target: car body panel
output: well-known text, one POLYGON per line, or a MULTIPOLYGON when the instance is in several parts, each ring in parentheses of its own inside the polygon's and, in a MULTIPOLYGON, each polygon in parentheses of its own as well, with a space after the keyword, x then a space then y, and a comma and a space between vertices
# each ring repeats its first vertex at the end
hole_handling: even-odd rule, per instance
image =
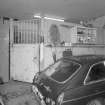
POLYGON ((71 89, 65 90, 64 94, 65 92, 65 97, 63 103, 65 105, 67 105, 69 102, 69 104, 70 105, 70 103, 74 103, 72 102, 76 103, 77 100, 77 102, 80 101, 82 102, 82 103, 79 103, 79 105, 83 105, 81 104, 83 103, 84 99, 86 104, 87 103, 89 100, 94 99, 98 97, 105 97, 105 81, 103 81, 100 83, 91 84, 87 85, 83 85, 76 88, 69 90, 71 89), (86 101, 87 99, 87 102, 86 101))
MULTIPOLYGON (((105 81, 104 79, 99 81, 95 81, 94 83, 94 81, 91 83, 85 83, 86 77, 88 73, 92 66, 93 65, 98 62, 103 61, 105 61, 105 56, 101 55, 86 55, 82 56, 73 56, 65 58, 62 59, 65 59, 69 61, 69 60, 80 64, 81 66, 67 81, 63 83, 61 81, 61 83, 56 81, 49 76, 45 75, 44 70, 43 72, 39 74, 40 82, 44 85, 50 88, 52 90, 49 93, 45 92, 45 93, 49 94, 49 97, 54 100, 55 100, 55 101, 57 105, 57 99, 60 94, 64 93, 64 98, 62 104, 65 105, 78 105, 76 104, 82 105, 86 104, 91 100, 96 98, 105 97, 105 81)), ((39 83, 36 82, 37 86, 39 83)), ((41 92, 43 90, 42 88, 41 92)), ((45 97, 47 97, 46 95, 45 97)))

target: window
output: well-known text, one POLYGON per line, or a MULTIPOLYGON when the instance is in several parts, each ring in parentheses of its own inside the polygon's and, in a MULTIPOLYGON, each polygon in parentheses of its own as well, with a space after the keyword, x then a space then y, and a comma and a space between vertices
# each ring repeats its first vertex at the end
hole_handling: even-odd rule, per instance
POLYGON ((42 39, 39 38, 40 29, 39 31, 40 24, 40 20, 36 19, 32 20, 26 20, 14 21, 13 26, 14 37, 13 35, 14 44, 31 44, 38 43, 41 41, 38 41, 42 39))
POLYGON ((86 82, 91 82, 100 80, 105 79, 105 61, 98 63, 93 66, 90 71, 86 79, 86 82))
POLYGON ((55 80, 59 82, 62 82, 68 79, 80 66, 81 65, 75 62, 69 61, 61 60, 57 62, 46 70, 45 73, 48 77, 49 76, 55 80))

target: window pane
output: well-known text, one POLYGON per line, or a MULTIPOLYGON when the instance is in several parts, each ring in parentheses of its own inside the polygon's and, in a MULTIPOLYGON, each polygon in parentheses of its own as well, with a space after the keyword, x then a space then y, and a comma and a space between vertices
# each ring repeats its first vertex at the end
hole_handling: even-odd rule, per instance
POLYGON ((92 68, 87 79, 87 82, 91 81, 89 82, 93 81, 97 81, 102 79, 105 78, 105 67, 104 62, 100 62, 102 63, 99 63, 92 67, 92 68))
POLYGON ((62 82, 68 79, 80 66, 78 63, 67 61, 60 61, 56 63, 55 62, 55 66, 54 64, 50 69, 49 68, 46 72, 48 76, 48 70, 50 74, 49 76, 51 76, 51 78, 55 79, 57 81, 62 82))

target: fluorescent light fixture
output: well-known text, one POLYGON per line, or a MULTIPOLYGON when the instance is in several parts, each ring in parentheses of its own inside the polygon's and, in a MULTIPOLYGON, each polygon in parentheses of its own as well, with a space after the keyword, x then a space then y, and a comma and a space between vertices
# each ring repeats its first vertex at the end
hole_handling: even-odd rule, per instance
POLYGON ((39 15, 34 15, 34 18, 43 18, 39 15))
POLYGON ((104 67, 105 65, 105 60, 104 62, 104 67))
POLYGON ((48 17, 44 17, 44 19, 55 20, 56 21, 60 21, 64 22, 64 20, 62 19, 54 18, 48 17))
POLYGON ((47 16, 43 16, 43 18, 39 13, 37 14, 36 15, 35 13, 34 18, 42 18, 51 20, 60 21, 64 22, 64 19, 59 18, 55 18, 47 16))

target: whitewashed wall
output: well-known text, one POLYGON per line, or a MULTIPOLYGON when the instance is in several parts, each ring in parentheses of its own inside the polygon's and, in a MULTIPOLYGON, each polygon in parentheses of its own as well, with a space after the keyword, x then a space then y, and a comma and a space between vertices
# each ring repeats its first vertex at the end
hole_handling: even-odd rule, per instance
POLYGON ((71 29, 70 31, 71 27, 75 26, 73 25, 75 24, 69 23, 56 21, 52 20, 48 20, 44 19, 43 21, 42 19, 42 29, 41 30, 43 37, 44 35, 45 43, 50 43, 50 30, 49 32, 51 25, 55 24, 53 25, 56 25, 58 27, 60 34, 60 41, 63 42, 61 41, 70 42, 70 40, 71 34, 70 36, 71 32, 70 33, 71 29))
POLYGON ((9 79, 9 24, 4 24, 2 23, 4 22, 0 21, 0 77, 2 77, 4 82, 7 82, 9 79))
POLYGON ((80 47, 73 47, 72 49, 73 55, 87 55, 92 54, 101 55, 105 55, 105 46, 101 46, 97 45, 98 46, 92 46, 84 47, 86 46, 80 47))
POLYGON ((105 16, 101 16, 103 17, 99 17, 96 19, 88 22, 88 23, 94 25, 92 26, 97 28, 97 44, 105 44, 105 16))

